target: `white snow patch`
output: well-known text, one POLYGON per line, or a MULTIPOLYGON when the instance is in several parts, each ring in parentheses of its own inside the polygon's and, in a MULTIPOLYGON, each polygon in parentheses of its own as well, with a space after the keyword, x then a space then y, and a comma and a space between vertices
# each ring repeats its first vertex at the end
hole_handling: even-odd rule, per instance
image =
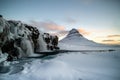
POLYGON ((72 53, 70 53, 61 55, 61 56, 56 58, 55 60, 60 60, 68 64, 69 64, 69 66, 73 67, 75 70, 79 72, 79 77, 80 75, 81 79, 86 80, 120 80, 120 62, 119 64, 120 58, 120 56, 119 51, 120 53, 119 49, 118 51, 108 52, 93 52, 79 53, 81 52, 75 53, 70 54, 72 53))
POLYGON ((9 74, 7 78, 4 78, 4 80, 17 80, 15 79, 20 80, 80 80, 78 72, 68 65, 68 64, 58 60, 53 60, 42 62, 40 60, 36 60, 31 63, 30 64, 26 63, 24 66, 24 70, 21 72, 16 74, 10 75, 9 74))

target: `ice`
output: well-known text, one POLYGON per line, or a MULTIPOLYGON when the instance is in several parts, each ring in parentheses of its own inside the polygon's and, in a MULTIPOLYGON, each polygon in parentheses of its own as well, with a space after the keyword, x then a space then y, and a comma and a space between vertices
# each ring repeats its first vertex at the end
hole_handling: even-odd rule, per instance
POLYGON ((28 39, 24 39, 23 37, 21 44, 21 46, 22 50, 26 53, 24 53, 21 55, 29 56, 33 55, 34 51, 33 53, 33 48, 30 41, 28 39))
POLYGON ((8 54, 4 53, 3 55, 1 49, 0 48, 0 63, 6 60, 7 60, 8 54))
MULTIPOLYGON (((72 31, 72 36, 69 36, 61 41, 60 42, 59 44, 60 48, 64 49, 73 50, 93 50, 92 52, 85 51, 83 52, 74 52, 60 53, 56 55, 53 55, 54 57, 51 56, 51 59, 48 59, 49 56, 45 58, 29 59, 17 60, 19 61, 9 65, 11 66, 9 69, 11 70, 7 73, 0 73, 0 80, 120 80, 120 46, 111 46, 98 44, 86 39, 82 36, 78 36, 79 34, 75 32, 77 31, 72 31), (109 50, 109 49, 113 49, 115 51, 105 51, 103 52, 99 51, 95 52, 94 50, 109 50)), ((8 68, 4 67, 6 68, 1 67, 6 71, 7 71, 8 68)), ((31 42, 24 42, 22 43, 27 43, 29 44, 31 42)))
POLYGON ((76 70, 77 69, 79 71, 81 76, 83 76, 82 78, 83 80, 87 78, 87 79, 92 80, 100 80, 98 79, 103 80, 119 80, 120 78, 119 76, 120 72, 120 65, 119 60, 120 62, 120 56, 119 51, 114 51, 116 52, 93 52, 91 53, 89 52, 85 54, 76 53, 62 56, 61 59, 61 60, 70 64, 72 65, 70 66, 74 66, 76 70), (117 59, 116 57, 117 55, 117 59))
POLYGON ((38 43, 39 47, 38 46, 37 52, 47 51, 46 43, 45 43, 41 34, 40 34, 38 39, 38 43))
MULTIPOLYGON (((40 32, 40 30, 39 32, 37 28, 32 26, 28 26, 28 25, 23 23, 20 21, 9 20, 9 21, 4 19, 3 17, 0 17, 0 53, 1 57, 5 52, 8 54, 9 54, 13 56, 12 54, 16 54, 18 56, 14 56, 18 58, 19 58, 31 56, 36 56, 36 54, 34 54, 36 47, 35 45, 37 44, 38 45, 37 48, 38 46, 37 51, 39 52, 48 50, 46 48, 46 44, 44 40, 43 39, 43 33, 40 32), (8 47, 9 44, 11 48, 10 49, 12 50, 7 49, 8 47)), ((2 61, 6 59, 4 57, 4 59, 0 59, 0 61, 3 60, 2 61)))
POLYGON ((120 78, 119 73, 120 75, 120 62, 119 64, 120 58, 120 53, 119 55, 120 50, 115 50, 117 51, 109 52, 85 52, 86 54, 79 52, 75 52, 64 54, 59 54, 57 57, 50 60, 44 60, 44 61, 40 59, 33 59, 32 62, 28 62, 23 65, 24 69, 22 71, 15 74, 13 74, 9 75, 9 74, 2 76, 1 75, 2 80, 16 80, 14 79, 21 80, 119 80, 120 78), (6 76, 8 77, 6 78, 5 76, 6 76))
POLYGON ((0 53, 0 63, 6 60, 8 55, 8 54, 5 53, 3 54, 0 53))
POLYGON ((2 33, 4 28, 6 24, 6 23, 4 19, 0 17, 0 26, 1 30, 0 28, 0 33, 2 33))
POLYGON ((55 79, 60 80, 77 80, 77 75, 76 74, 78 73, 71 68, 65 63, 60 61, 45 61, 44 63, 40 63, 40 61, 35 61, 37 62, 34 62, 32 66, 30 65, 29 69, 26 69, 24 73, 24 70, 23 73, 27 74, 25 73, 29 72, 28 75, 29 75, 28 78, 26 77, 25 76, 26 80, 29 78, 34 78, 32 79, 31 80, 35 79, 33 80, 57 80, 55 79), (27 70, 29 71, 26 71, 27 70), (31 74, 32 73, 34 74, 31 74))
MULTIPOLYGON (((24 70, 22 72, 10 75, 6 75, 9 77, 5 78, 4 76, 4 80, 9 80, 13 79, 11 80, 17 80, 15 79, 20 80, 79 80, 80 78, 78 76, 78 72, 69 66, 68 64, 58 60, 55 61, 55 60, 46 61, 42 62, 40 60, 36 60, 30 63, 31 64, 26 63, 24 66, 24 70)), ((3 75, 2 78, 3 80, 3 75)))

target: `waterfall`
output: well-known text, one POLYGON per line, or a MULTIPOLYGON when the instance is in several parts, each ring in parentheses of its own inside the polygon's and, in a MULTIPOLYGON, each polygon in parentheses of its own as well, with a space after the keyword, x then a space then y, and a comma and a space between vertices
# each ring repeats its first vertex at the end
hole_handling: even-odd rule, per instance
POLYGON ((36 51, 38 52, 47 51, 46 44, 44 40, 43 39, 42 35, 40 33, 37 43, 38 41, 38 47, 36 51))
POLYGON ((3 55, 0 47, 0 63, 6 60, 7 60, 8 54, 4 53, 3 55))
POLYGON ((30 56, 34 55, 32 44, 29 39, 23 38, 22 37, 21 45, 21 49, 22 49, 24 53, 22 53, 22 56, 30 56))
POLYGON ((42 52, 47 51, 47 44, 43 39, 43 33, 40 31, 35 27, 25 24, 24 25, 21 21, 5 20, 2 16, 0 19, 0 57, 4 55, 3 54, 7 53, 8 54, 8 58, 5 54, 6 58, 6 59, 13 60, 15 57, 15 59, 18 58, 16 59, 23 57, 34 56, 38 55, 33 53, 36 52, 42 52))

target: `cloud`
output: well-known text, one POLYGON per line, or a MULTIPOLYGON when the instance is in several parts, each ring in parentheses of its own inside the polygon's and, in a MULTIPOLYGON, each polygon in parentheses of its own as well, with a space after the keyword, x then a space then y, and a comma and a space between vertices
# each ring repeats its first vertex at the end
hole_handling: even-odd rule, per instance
POLYGON ((64 31, 66 30, 57 32, 53 33, 49 33, 52 35, 57 35, 59 38, 59 40, 63 39, 69 32, 70 31, 64 31))
POLYGON ((61 36, 63 36, 69 33, 69 31, 62 31, 58 32, 61 36))
POLYGON ((47 31, 61 31, 65 30, 65 27, 58 24, 54 22, 50 21, 45 21, 47 22, 43 21, 45 22, 41 21, 43 22, 33 21, 34 20, 30 21, 30 23, 32 26, 36 26, 37 27, 41 30, 46 32, 47 31))
POLYGON ((114 40, 102 40, 102 42, 112 42, 116 40, 114 40))
POLYGON ((65 31, 60 31, 55 33, 51 33, 52 35, 56 35, 60 37, 65 35, 69 33, 69 31, 67 31, 63 30, 65 31))
POLYGON ((109 39, 107 40, 102 40, 103 43, 110 44, 116 44, 116 45, 120 44, 120 41, 118 40, 109 39))
POLYGON ((92 33, 84 29, 81 28, 77 30, 79 31, 79 32, 84 35, 90 35, 92 33))
POLYGON ((105 35, 107 36, 103 35, 105 36, 98 36, 95 38, 99 38, 103 39, 101 38, 106 39, 104 38, 109 39, 118 39, 116 40, 120 39, 120 35, 105 35))
POLYGON ((108 35, 107 37, 109 38, 120 37, 120 35, 108 35))

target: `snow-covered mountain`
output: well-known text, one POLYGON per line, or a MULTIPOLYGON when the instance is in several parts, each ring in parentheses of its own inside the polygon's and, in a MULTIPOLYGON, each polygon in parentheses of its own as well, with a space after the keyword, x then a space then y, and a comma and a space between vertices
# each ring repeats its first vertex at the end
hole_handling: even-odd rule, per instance
POLYGON ((95 42, 91 40, 89 40, 83 36, 83 35, 79 33, 77 29, 73 29, 71 30, 70 30, 68 34, 65 38, 60 41, 59 40, 59 45, 61 49, 67 49, 78 50, 82 50, 91 49, 89 50, 93 49, 91 50, 97 49, 101 50, 102 49, 105 47, 109 46, 108 45, 100 44, 95 42))
POLYGON ((73 30, 70 30, 68 34, 65 38, 60 41, 60 42, 65 43, 75 44, 80 45, 91 45, 92 44, 93 45, 98 44, 94 42, 85 38, 83 35, 78 32, 79 31, 75 29, 71 29, 73 30))

